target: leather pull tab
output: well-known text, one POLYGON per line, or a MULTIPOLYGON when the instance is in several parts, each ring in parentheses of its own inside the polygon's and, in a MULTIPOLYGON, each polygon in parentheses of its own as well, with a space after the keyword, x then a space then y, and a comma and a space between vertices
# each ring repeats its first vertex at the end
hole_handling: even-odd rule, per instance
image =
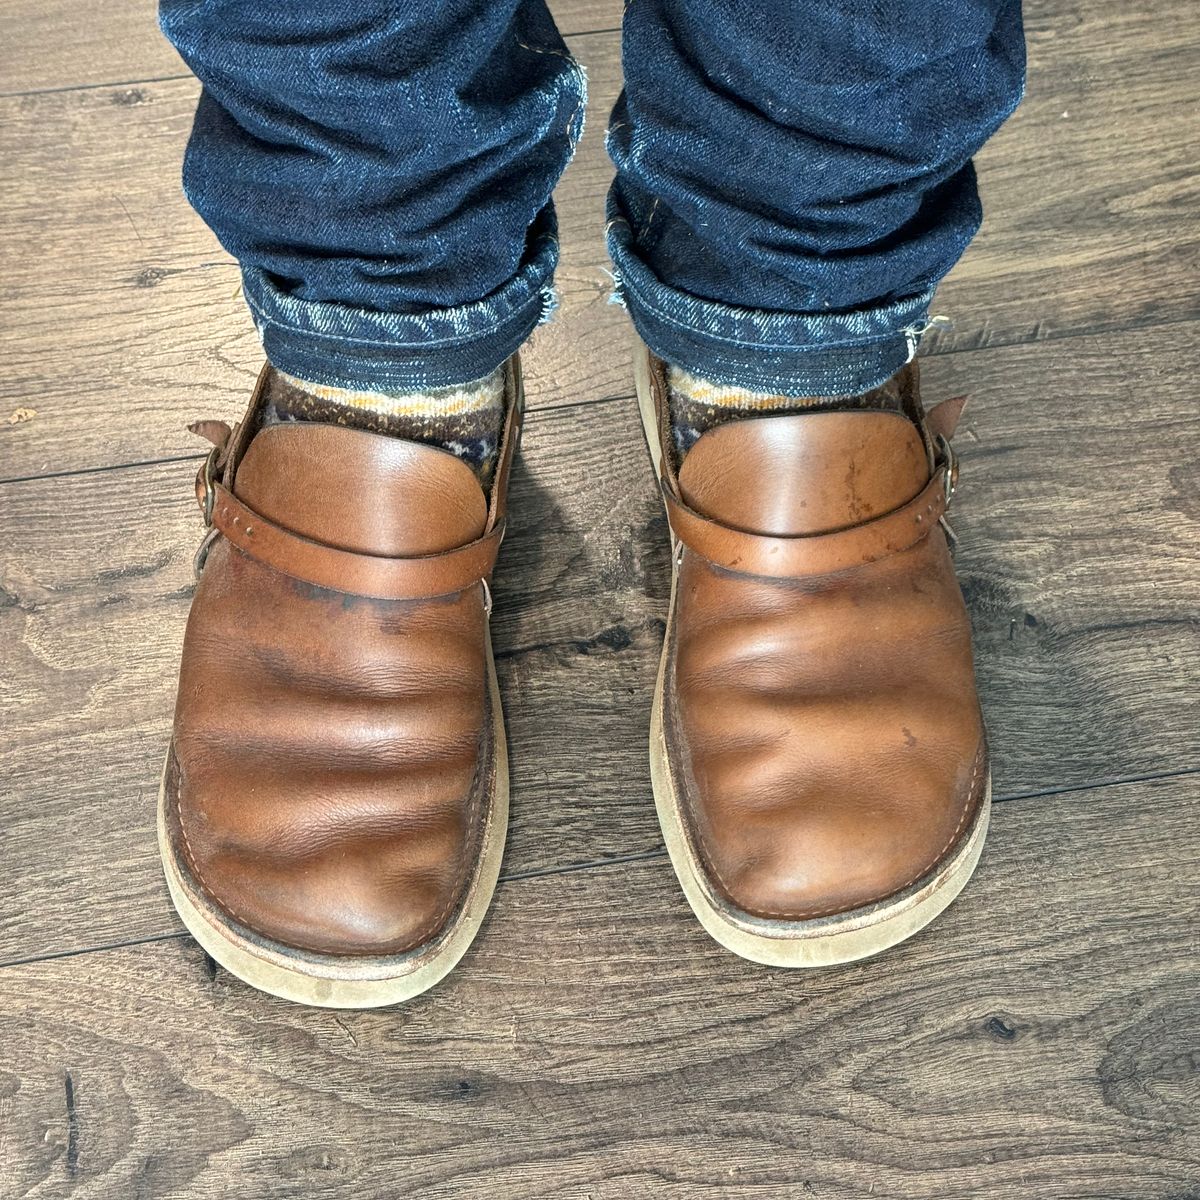
POLYGON ((966 394, 945 400, 936 405, 925 414, 925 420, 928 430, 934 437, 941 436, 948 441, 954 434, 968 400, 966 394))
POLYGON ((201 420, 191 423, 187 427, 190 432, 205 439, 215 446, 222 447, 226 445, 231 437, 233 431, 228 423, 218 420, 201 420))

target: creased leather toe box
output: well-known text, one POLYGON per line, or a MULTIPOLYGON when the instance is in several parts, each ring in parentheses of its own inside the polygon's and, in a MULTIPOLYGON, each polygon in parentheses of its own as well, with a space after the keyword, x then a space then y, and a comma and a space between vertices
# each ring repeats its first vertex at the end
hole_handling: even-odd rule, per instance
POLYGON ((738 911, 765 919, 803 920, 861 909, 903 890, 933 870, 969 829, 986 785, 986 750, 971 668, 969 626, 952 574, 922 570, 912 557, 944 555, 944 545, 928 542, 874 570, 861 585, 853 574, 812 584, 745 581, 689 557, 681 572, 669 663, 665 730, 672 769, 688 831, 714 890, 738 911))
POLYGON ((168 826, 175 855, 207 899, 251 935, 316 954, 385 955, 413 950, 437 937, 466 892, 491 791, 494 749, 487 677, 485 616, 476 590, 435 601, 385 601, 326 592, 288 578, 220 543, 210 557, 189 619, 168 784, 168 826))

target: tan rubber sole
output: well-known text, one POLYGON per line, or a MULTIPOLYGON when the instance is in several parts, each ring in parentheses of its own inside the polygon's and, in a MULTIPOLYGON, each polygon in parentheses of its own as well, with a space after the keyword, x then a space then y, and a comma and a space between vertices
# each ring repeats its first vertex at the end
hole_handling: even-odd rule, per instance
POLYGON ((480 858, 462 905, 441 934, 432 943, 402 955, 373 957, 316 955, 250 937, 231 926, 180 869, 166 831, 166 766, 160 788, 158 815, 158 843, 171 900, 188 931, 212 958, 237 978, 257 989, 299 1004, 340 1009, 375 1008, 404 1002, 433 987, 460 961, 480 928, 492 899, 501 866, 508 822, 508 762, 501 703, 489 636, 487 648, 488 676, 495 731, 495 792, 483 833, 480 858))
MULTIPOLYGON (((759 918, 737 910, 716 892, 686 830, 664 740, 663 695, 674 613, 679 561, 674 559, 669 614, 655 690, 649 744, 652 786, 658 818, 669 857, 687 901, 703 927, 718 943, 742 957, 765 965, 794 968, 819 967, 849 962, 877 954, 905 940, 933 921, 960 893, 975 870, 981 854, 989 822, 991 797, 990 774, 977 816, 953 853, 928 875, 901 892, 869 906, 821 918, 790 922, 759 918)), ((647 350, 635 336, 634 361, 640 415, 657 479, 662 453, 650 389, 647 350)))

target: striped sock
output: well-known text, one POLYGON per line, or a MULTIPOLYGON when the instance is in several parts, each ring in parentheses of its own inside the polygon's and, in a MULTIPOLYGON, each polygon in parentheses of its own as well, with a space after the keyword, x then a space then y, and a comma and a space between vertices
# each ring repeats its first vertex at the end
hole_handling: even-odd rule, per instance
POLYGON ((749 389, 712 382, 679 367, 668 365, 667 375, 671 424, 676 455, 680 461, 704 432, 728 421, 749 417, 782 415, 815 409, 876 408, 902 410, 902 400, 897 376, 870 391, 856 396, 810 396, 755 392, 749 389))
POLYGON ((491 484, 504 417, 504 375, 501 367, 486 376, 465 384, 403 392, 385 392, 336 388, 304 381, 273 368, 266 391, 264 424, 298 421, 331 423, 439 446, 466 462, 476 472, 485 489, 491 484))

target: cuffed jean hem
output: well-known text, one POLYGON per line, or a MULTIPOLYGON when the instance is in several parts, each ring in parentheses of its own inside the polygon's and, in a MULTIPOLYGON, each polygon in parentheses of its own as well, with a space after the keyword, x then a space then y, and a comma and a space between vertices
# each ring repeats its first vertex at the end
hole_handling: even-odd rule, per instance
POLYGON ((855 395, 880 385, 913 357, 927 318, 935 288, 914 296, 850 312, 809 314, 741 308, 696 297, 663 283, 634 249, 628 222, 610 212, 608 247, 615 267, 616 295, 626 308, 639 335, 654 354, 703 378, 756 391, 797 395, 855 395))
POLYGON ((307 381, 333 387, 398 391, 456 385, 487 375, 514 353, 555 308, 550 281, 558 258, 557 235, 548 231, 534 237, 531 252, 517 274, 484 299, 457 306, 401 313, 367 310, 345 304, 304 300, 285 293, 267 271, 247 265, 242 266, 243 291, 268 359, 276 368, 307 381))

